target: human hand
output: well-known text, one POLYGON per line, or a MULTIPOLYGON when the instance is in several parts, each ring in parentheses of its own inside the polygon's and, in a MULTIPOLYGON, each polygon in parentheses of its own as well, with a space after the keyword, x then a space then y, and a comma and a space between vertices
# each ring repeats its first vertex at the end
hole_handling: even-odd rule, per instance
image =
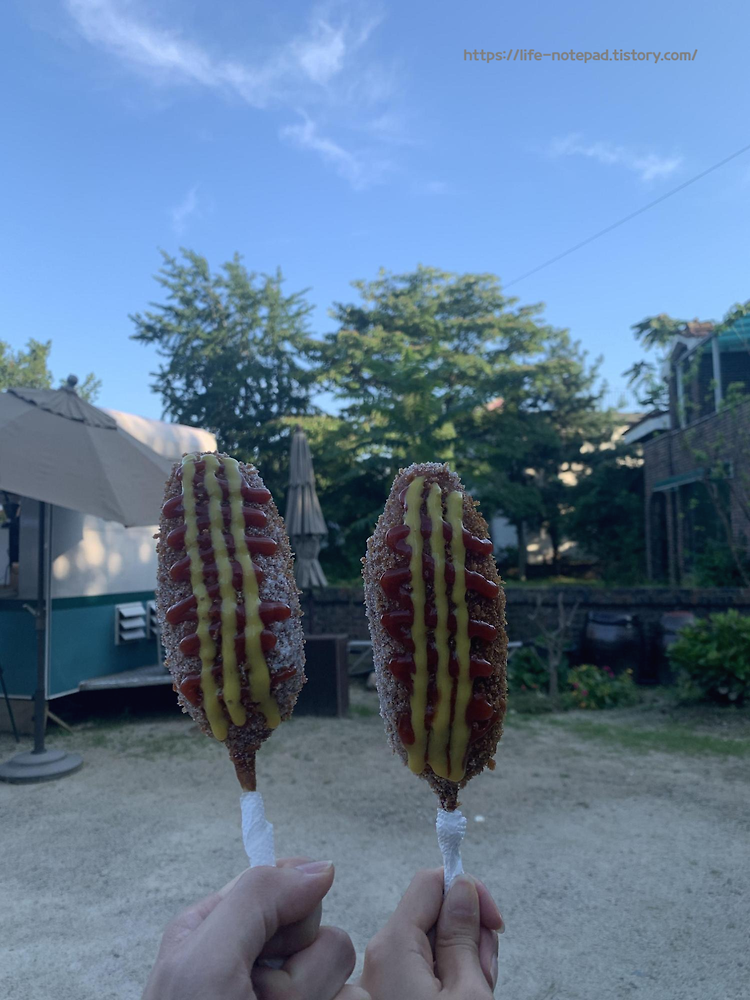
POLYGON ((442 869, 420 871, 414 878, 390 920, 368 945, 360 983, 370 993, 372 1000, 432 1000, 439 995, 442 1000, 490 1000, 497 980, 497 932, 505 930, 502 918, 489 892, 481 882, 465 875, 456 878, 444 901, 442 869))
POLYGON ((166 927, 156 962, 143 995, 143 1000, 291 1000, 371 1000, 362 988, 344 985, 355 965, 355 952, 347 933, 335 927, 321 927, 322 900, 333 884, 334 868, 330 862, 309 862, 301 858, 281 860, 276 867, 257 867, 244 872, 225 887, 188 908, 166 927), (284 960, 279 970, 256 964, 259 958, 284 960))

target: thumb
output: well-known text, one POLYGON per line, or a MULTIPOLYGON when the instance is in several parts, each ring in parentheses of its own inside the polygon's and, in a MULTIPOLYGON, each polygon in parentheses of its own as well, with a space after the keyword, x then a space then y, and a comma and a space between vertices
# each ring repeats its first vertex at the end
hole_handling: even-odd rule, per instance
POLYGON ((436 969, 438 977, 445 988, 455 992, 457 996, 489 996, 487 981, 482 971, 479 955, 480 929, 480 901, 475 881, 469 875, 461 875, 455 879, 444 901, 436 927, 435 949, 436 969))
POLYGON ((296 867, 272 867, 260 866, 244 872, 203 923, 199 930, 204 944, 211 948, 213 954, 219 955, 230 949, 235 957, 238 949, 251 966, 267 942, 280 928, 303 920, 314 912, 331 887, 335 875, 332 862, 305 862, 296 867))

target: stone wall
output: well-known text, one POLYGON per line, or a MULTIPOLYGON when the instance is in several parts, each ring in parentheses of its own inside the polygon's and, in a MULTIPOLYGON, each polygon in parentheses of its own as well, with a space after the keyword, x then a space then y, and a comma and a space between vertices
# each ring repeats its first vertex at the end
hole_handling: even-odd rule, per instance
POLYGON ((565 607, 569 609, 578 603, 578 607, 572 628, 573 637, 582 633, 588 611, 620 612, 636 616, 647 635, 658 629, 663 614, 676 611, 689 611, 699 617, 731 608, 750 615, 750 590, 734 588, 683 589, 654 587, 631 588, 563 587, 509 587, 506 592, 509 638, 527 641, 533 639, 539 632, 533 619, 540 601, 540 612, 548 623, 553 625, 558 613, 558 595, 562 594, 565 607))
MULTIPOLYGON (((571 630, 571 642, 580 646, 588 613, 597 611, 626 613, 635 616, 643 642, 644 675, 648 674, 649 663, 655 669, 659 654, 662 614, 675 611, 689 611, 699 617, 733 608, 750 615, 750 590, 730 588, 702 589, 687 589, 652 587, 637 588, 555 587, 531 587, 511 586, 506 589, 508 631, 510 640, 533 641, 539 634, 539 627, 534 618, 538 614, 552 627, 558 619, 558 595, 562 594, 566 610, 578 605, 571 630)), ((317 633, 331 632, 348 634, 351 639, 365 639, 369 637, 363 603, 362 587, 347 588, 329 588, 303 598, 306 630, 317 633)))
POLYGON ((333 633, 347 634, 350 639, 369 639, 369 633, 365 614, 363 586, 355 587, 331 587, 304 594, 301 602, 304 615, 303 624, 305 632, 318 634, 333 633))

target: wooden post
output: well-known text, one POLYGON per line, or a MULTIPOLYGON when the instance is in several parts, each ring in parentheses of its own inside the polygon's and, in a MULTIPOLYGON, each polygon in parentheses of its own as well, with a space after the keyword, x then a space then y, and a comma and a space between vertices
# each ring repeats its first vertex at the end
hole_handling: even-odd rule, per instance
POLYGON ((526 525, 524 521, 520 521, 517 532, 518 538, 518 554, 519 578, 524 581, 526 580, 527 556, 526 525))
POLYGON ((720 409, 723 398, 723 394, 721 370, 721 362, 718 339, 718 335, 713 335, 711 344, 712 348, 713 375, 715 408, 717 413, 720 409))

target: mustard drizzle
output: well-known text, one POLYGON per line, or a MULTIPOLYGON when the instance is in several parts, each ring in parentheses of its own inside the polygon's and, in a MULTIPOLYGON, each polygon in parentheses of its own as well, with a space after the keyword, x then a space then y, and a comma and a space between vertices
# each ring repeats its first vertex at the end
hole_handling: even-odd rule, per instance
MULTIPOLYGON (((259 706, 269 728, 275 728, 280 722, 278 707, 270 692, 270 676, 261 644, 263 625, 259 612, 260 597, 252 560, 246 544, 240 467, 235 460, 208 454, 201 457, 205 464, 205 484, 209 499, 209 530, 218 572, 221 601, 223 684, 222 696, 231 720, 237 725, 243 725, 248 715, 241 701, 241 676, 236 657, 235 636, 237 629, 237 596, 233 580, 233 568, 224 536, 225 526, 221 505, 223 494, 215 474, 219 468, 224 467, 229 488, 230 528, 235 547, 235 558, 241 567, 243 595, 245 604, 245 644, 247 671, 251 697, 259 706)), ((186 529, 185 546, 190 562, 191 587, 197 603, 197 633, 199 640, 199 654, 202 666, 200 683, 203 696, 203 706, 213 734, 220 741, 227 739, 228 727, 212 670, 218 649, 209 631, 211 601, 204 578, 204 569, 198 542, 195 484, 196 455, 187 455, 182 464, 183 504, 186 529)))
POLYGON ((198 545, 198 533, 194 484, 196 456, 187 454, 182 463, 183 506, 186 527, 185 546, 190 562, 191 587, 197 603, 197 634, 199 638, 199 654, 202 666, 200 683, 203 694, 203 706, 213 734, 217 740, 224 741, 228 734, 228 729, 218 697, 216 683, 213 676, 212 669, 216 656, 216 645, 209 632, 211 599, 208 593, 203 574, 203 566, 198 545))
MULTIPOLYGON (((246 720, 246 711, 241 701, 241 681, 237 664, 235 641, 237 626, 236 604, 237 600, 233 580, 233 569, 224 535, 224 520, 221 504, 224 495, 215 473, 224 465, 228 472, 227 464, 214 455, 208 454, 204 456, 205 474, 204 481, 209 498, 209 516, 211 541, 217 567, 221 601, 222 642, 221 648, 223 696, 230 718, 235 725, 243 725, 246 720)), ((230 484, 230 499, 232 496, 232 489, 230 484)))
POLYGON ((425 618, 426 599, 423 572, 423 540, 421 530, 421 512, 424 477, 416 477, 408 487, 405 500, 406 504, 404 522, 410 529, 405 541, 411 547, 410 567, 413 620, 411 631, 414 647, 415 672, 413 678, 413 687, 410 699, 412 728, 415 736, 414 743, 406 746, 408 765, 413 772, 419 774, 424 768, 427 757, 428 733, 425 726, 428 678, 427 653, 427 634, 425 618))
POLYGON ((452 722, 450 744, 450 759, 451 765, 448 780, 458 783, 465 775, 464 760, 469 743, 470 729, 465 716, 473 690, 470 670, 471 642, 468 629, 469 615, 466 600, 465 571, 465 548, 463 538, 463 495, 456 490, 448 495, 446 504, 447 520, 452 530, 451 550, 455 576, 452 592, 456 621, 455 649, 459 670, 456 687, 455 709, 452 722))
POLYGON ((448 753, 451 723, 451 698, 453 683, 449 668, 450 655, 448 622, 449 610, 445 579, 446 549, 443 531, 443 514, 440 485, 432 483, 427 496, 427 512, 431 523, 430 546, 434 564, 434 595, 437 619, 434 637, 438 657, 436 675, 437 703, 429 739, 429 763, 435 773, 441 777, 450 779, 448 753))
POLYGON ((224 463, 229 487, 231 518, 231 530, 235 545, 235 556, 242 569, 243 592, 245 611, 245 638, 246 666, 252 700, 258 704, 269 728, 276 728, 281 721, 277 704, 270 692, 270 675, 261 644, 263 625, 259 612, 259 598, 258 585, 250 553, 245 542, 245 528, 241 490, 242 482, 238 463, 232 459, 225 459, 224 463))

